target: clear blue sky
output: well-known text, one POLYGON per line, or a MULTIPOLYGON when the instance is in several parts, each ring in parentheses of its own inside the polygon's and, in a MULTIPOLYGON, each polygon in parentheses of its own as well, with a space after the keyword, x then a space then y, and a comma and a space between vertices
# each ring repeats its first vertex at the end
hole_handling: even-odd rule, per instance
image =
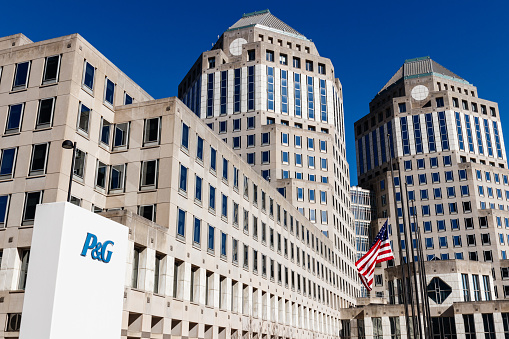
POLYGON ((274 15, 314 41, 320 54, 331 59, 343 86, 348 160, 350 164, 352 185, 357 183, 353 123, 368 112, 370 101, 402 64, 405 59, 429 55, 436 61, 478 87, 479 97, 499 103, 504 130, 509 137, 509 119, 504 114, 509 108, 509 61, 509 3, 505 1, 457 1, 453 0, 407 1, 216 1, 56 1, 51 2, 35 1, 16 2, 12 1, 2 4, 2 19, 0 23, 0 36, 22 32, 35 42, 73 33, 79 33, 155 98, 175 96, 180 81, 202 52, 209 49, 221 34, 243 14, 269 8, 274 15))

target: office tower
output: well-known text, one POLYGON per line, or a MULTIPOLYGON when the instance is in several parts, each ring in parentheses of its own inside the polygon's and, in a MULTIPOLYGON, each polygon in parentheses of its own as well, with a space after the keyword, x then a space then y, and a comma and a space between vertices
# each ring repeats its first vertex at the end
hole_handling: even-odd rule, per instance
MULTIPOLYGON (((155 100, 84 39, 77 34, 34 43, 20 34, 0 39, 0 132, 1 136, 0 179, 1 264, 0 269, 0 319, 5 325, 2 336, 17 337, 21 318, 36 204, 66 200, 71 164, 73 163, 71 202, 91 211, 99 213, 129 227, 129 250, 125 283, 123 321, 119 334, 121 338, 228 338, 257 335, 293 338, 333 338, 339 331, 339 308, 353 303, 354 286, 346 287, 345 256, 325 234, 305 217, 249 164, 228 146, 176 97, 155 100), (76 143, 76 154, 61 146, 65 139, 76 143)), ((102 284, 98 276, 97 289, 102 284)))
MULTIPOLYGON (((452 334, 442 329, 455 322, 458 333, 492 333, 493 316, 475 315, 475 327, 469 327, 468 322, 474 322, 472 312, 488 313, 469 304, 461 306, 456 302, 486 302, 483 307, 499 310, 492 300, 502 300, 509 296, 509 287, 506 281, 509 270, 506 260, 509 231, 509 174, 499 112, 497 103, 479 98, 477 88, 466 80, 453 73, 428 57, 407 60, 374 98, 370 104, 370 113, 355 122, 355 130, 359 186, 373 191, 378 226, 389 217, 390 235, 396 259, 376 271, 372 297, 384 297, 389 304, 400 304, 402 299, 399 242, 403 252, 403 261, 407 261, 408 254, 417 259, 418 252, 411 253, 416 247, 417 231, 422 239, 423 258, 426 262, 426 288, 431 310, 436 335, 442 337, 452 334), (440 319, 440 314, 452 306, 454 313, 447 315, 448 319, 440 319), (444 291, 440 298, 436 298, 435 291, 444 291), (450 278, 443 276, 447 272, 454 272, 450 278), (404 224, 408 225, 406 237, 403 231, 404 224), (466 322, 463 329, 463 317, 466 322)), ((496 322, 506 319, 508 314, 495 312, 496 322)))
MULTIPOLYGON (((351 203, 350 208, 353 216, 354 222, 356 242, 356 261, 366 254, 369 249, 371 244, 369 240, 372 217, 372 212, 373 214, 371 203, 370 191, 353 185, 350 189, 350 195, 351 203)), ((360 297, 367 297, 367 291, 365 287, 361 285, 361 290, 360 297)))
POLYGON ((334 68, 330 60, 321 56, 312 41, 266 10, 244 15, 224 32, 210 50, 203 52, 179 85, 178 97, 232 149, 275 188, 319 229, 327 235, 341 254, 340 261, 341 285, 346 297, 343 306, 352 305, 359 289, 359 285, 354 266, 355 256, 355 238, 349 204, 349 172, 346 156, 342 94, 341 82, 335 77, 334 68))

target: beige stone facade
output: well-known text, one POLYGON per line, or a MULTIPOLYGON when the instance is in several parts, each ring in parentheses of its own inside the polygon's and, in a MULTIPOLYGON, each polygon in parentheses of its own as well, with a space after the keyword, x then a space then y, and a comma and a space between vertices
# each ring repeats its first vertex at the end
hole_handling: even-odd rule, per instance
MULTIPOLYGON (((327 236, 244 160, 177 98, 154 100, 78 34, 35 43, 21 35, 0 39, 0 110, 4 119, 0 120, 1 142, 0 206, 2 226, 0 237, 2 259, 0 273, 0 322, 5 321, 2 337, 18 337, 18 318, 22 316, 23 294, 36 204, 66 200, 72 151, 61 148, 63 140, 77 142, 72 191, 72 202, 117 221, 129 227, 130 241, 122 328, 118 333, 123 338, 235 338, 248 336, 290 338, 332 338, 338 336, 340 308, 353 303, 356 291, 347 255, 332 238, 327 236)), ((280 126, 265 126, 266 130, 279 130, 280 126)))
POLYGON ((276 188, 304 215, 333 241, 337 250, 341 252, 342 279, 347 291, 345 307, 354 304, 355 297, 359 292, 359 284, 354 265, 356 254, 353 221, 349 206, 349 169, 346 156, 342 87, 330 59, 320 56, 316 47, 312 41, 267 11, 246 14, 221 35, 211 50, 202 54, 179 85, 178 97, 243 159, 276 188))

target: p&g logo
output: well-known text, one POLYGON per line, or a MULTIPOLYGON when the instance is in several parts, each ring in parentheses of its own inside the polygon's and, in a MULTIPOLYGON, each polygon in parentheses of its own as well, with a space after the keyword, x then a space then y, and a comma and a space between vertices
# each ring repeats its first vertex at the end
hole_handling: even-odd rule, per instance
POLYGON ((108 240, 103 243, 97 241, 97 236, 91 233, 87 233, 87 235, 82 251, 80 255, 86 257, 89 250, 91 250, 91 256, 93 260, 98 260, 107 263, 111 261, 112 251, 106 251, 109 245, 113 246, 114 242, 108 240))

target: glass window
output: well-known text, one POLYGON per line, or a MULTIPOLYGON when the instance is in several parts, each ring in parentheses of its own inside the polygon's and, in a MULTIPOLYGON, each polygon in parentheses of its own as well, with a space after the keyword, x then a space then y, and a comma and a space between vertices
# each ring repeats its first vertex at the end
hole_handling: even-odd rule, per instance
POLYGON ((16 64, 16 68, 15 72, 14 81, 12 89, 13 91, 27 88, 31 62, 22 62, 24 63, 20 63, 16 64))
POLYGON ((141 205, 138 210, 138 214, 143 217, 154 222, 156 221, 156 205, 141 205))
POLYGON ((89 130, 89 124, 91 111, 88 107, 83 104, 80 104, 80 107, 78 121, 78 129, 88 134, 89 130))
POLYGON ((207 247, 209 251, 213 252, 214 250, 214 244, 215 228, 211 225, 209 223, 208 228, 208 236, 207 247))
POLYGON ((51 127, 52 123, 53 114, 54 110, 55 98, 46 98, 48 99, 44 99, 40 100, 36 126, 36 128, 42 128, 51 127))
POLYGON ((45 173, 48 154, 49 144, 44 143, 42 144, 34 145, 32 151, 32 157, 29 175, 31 176, 36 175, 40 175, 45 173))
POLYGON ((23 222, 29 222, 33 221, 35 217, 36 205, 41 203, 42 201, 43 192, 42 191, 39 191, 35 192, 27 192, 25 198, 25 204, 23 218, 23 222))
POLYGON ((177 236, 181 237, 185 237, 185 226, 186 212, 183 210, 179 208, 178 210, 177 221, 177 236))
POLYGON ((202 178, 198 176, 196 176, 195 179, 195 200, 200 202, 201 204, 202 198, 202 178))
POLYGON ((160 133, 160 118, 158 117, 156 118, 146 119, 145 122, 144 132, 144 136, 143 143, 144 141, 144 146, 150 145, 157 144, 159 143, 160 133))
POLYGON ((89 63, 85 61, 83 79, 83 84, 84 88, 89 90, 92 91, 94 90, 94 84, 95 68, 89 63))
POLYGON ((102 143, 109 146, 110 141, 111 123, 106 120, 102 118, 101 117, 101 122, 100 139, 101 143, 102 143))
MULTIPOLYGON (((115 165, 111 166, 110 179, 110 190, 122 190, 124 189, 125 177, 126 167, 125 163, 120 165, 115 165)), ((76 174, 76 169, 75 172, 76 174)))
POLYGON ((141 183, 141 187, 144 188, 152 188, 157 185, 158 169, 158 161, 156 160, 152 160, 150 161, 144 161, 142 162, 141 183))
MULTIPOLYGON (((10 196, 8 195, 1 195, 0 198, 0 225, 1 227, 5 227, 6 221, 7 219, 10 196)), ((1 254, 0 256, 0 265, 1 263, 1 254)))
POLYGON ((122 148, 126 148, 128 143, 129 123, 119 123, 121 124, 116 124, 114 129, 113 148, 116 149, 122 148))
POLYGON ((17 148, 8 148, 10 149, 5 149, 1 150, 0 159, 0 179, 8 179, 13 177, 16 159, 17 152, 17 148))
POLYGON ((42 82, 43 85, 54 83, 59 81, 58 80, 60 63, 60 55, 54 55, 56 56, 51 56, 46 58, 45 63, 42 82))
POLYGON ((115 86, 116 86, 110 79, 106 78, 105 83, 105 85, 104 102, 111 105, 115 104, 114 103, 114 98, 115 86))
POLYGON ((9 107, 9 111, 8 113, 6 126, 5 133, 16 133, 20 132, 21 129, 22 119, 24 108, 24 104, 16 104, 14 105, 10 105, 9 107))
POLYGON ((189 147, 189 126, 184 123, 182 123, 182 131, 181 142, 181 146, 186 149, 190 148, 189 147))

